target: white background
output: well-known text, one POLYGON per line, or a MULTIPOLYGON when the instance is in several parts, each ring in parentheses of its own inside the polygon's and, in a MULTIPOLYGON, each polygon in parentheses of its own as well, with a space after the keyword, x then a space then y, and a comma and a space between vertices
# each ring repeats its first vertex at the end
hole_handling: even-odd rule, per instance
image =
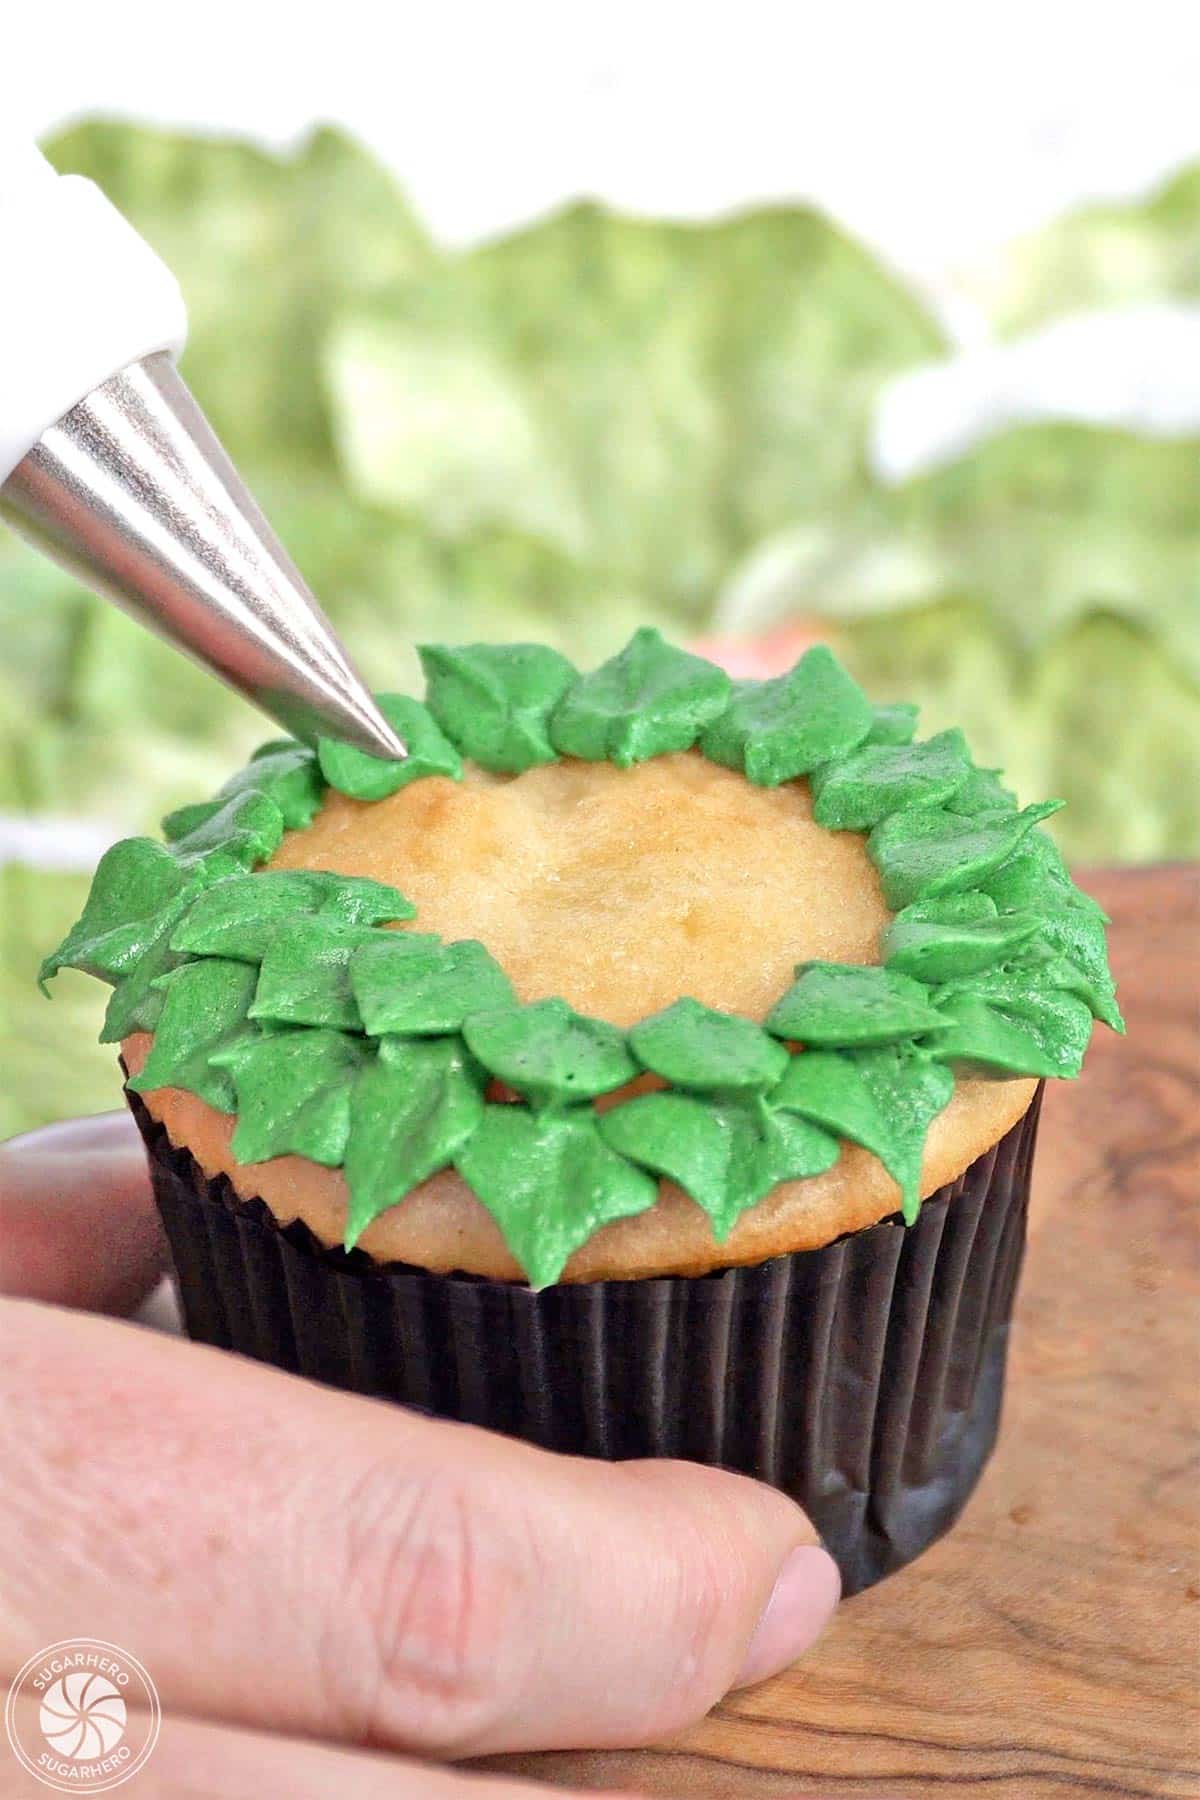
POLYGON ((220 0, 186 8, 154 0, 67 0, 38 8, 7 0, 0 56, 1 116, 38 133, 83 113, 111 112, 206 129, 237 129, 282 146, 318 119, 349 124, 392 164, 433 229, 447 241, 471 240, 533 215, 571 195, 594 194, 632 208, 699 216, 760 197, 817 199, 917 279, 951 293, 955 268, 1004 238, 1089 197, 1132 195, 1200 150, 1200 10, 1189 0, 1141 0, 1135 8, 1087 0, 844 0, 819 6, 800 0, 739 0, 739 4, 552 0, 339 0, 337 5, 220 0))
MULTIPOLYGON (((335 6, 273 0, 211 0, 185 9, 166 0, 63 0, 38 7, 0 0, 0 128, 41 135, 80 116, 117 115, 194 129, 241 132, 282 149, 325 120, 349 126, 390 164, 430 228, 448 245, 477 241, 580 195, 636 210, 702 218, 757 200, 814 200, 881 252, 936 308, 960 350, 948 363, 903 379, 880 402, 873 447, 881 473, 895 479, 959 451, 984 432, 1027 417, 1082 417, 1168 433, 1200 430, 1200 306, 1070 320, 1015 346, 994 348, 962 275, 1013 237, 1089 200, 1134 198, 1200 153, 1200 8, 1191 0, 1141 0, 1137 7, 1098 6, 1091 0, 739 0, 734 6, 670 0, 428 0, 339 0, 335 6)), ((71 844, 64 822, 0 820, 0 855, 91 861, 93 833, 71 844)))

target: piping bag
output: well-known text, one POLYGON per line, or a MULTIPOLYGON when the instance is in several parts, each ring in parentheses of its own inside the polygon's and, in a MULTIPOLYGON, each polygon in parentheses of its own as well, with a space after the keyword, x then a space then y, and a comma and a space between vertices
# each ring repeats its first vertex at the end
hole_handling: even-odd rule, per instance
POLYGON ((31 144, 0 140, 0 516, 57 562, 194 658, 304 742, 333 736, 380 757, 403 758, 407 750, 379 711, 310 591, 250 495, 175 366, 188 332, 185 305, 172 273, 94 184, 78 176, 59 176, 31 144))

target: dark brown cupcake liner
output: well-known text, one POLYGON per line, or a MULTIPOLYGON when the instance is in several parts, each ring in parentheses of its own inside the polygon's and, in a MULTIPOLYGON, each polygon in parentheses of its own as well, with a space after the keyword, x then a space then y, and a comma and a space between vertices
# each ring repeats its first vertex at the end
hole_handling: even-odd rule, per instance
POLYGON ((707 1275, 559 1285, 535 1294, 523 1285, 372 1262, 364 1253, 325 1248, 301 1222, 280 1227, 262 1201, 240 1199, 226 1178, 208 1179, 188 1152, 174 1147, 134 1094, 127 1095, 147 1146, 157 1201, 171 1246, 187 1332, 196 1340, 238 1351, 323 1382, 505 1432, 561 1452, 607 1458, 682 1457, 739 1470, 778 1486, 804 1506, 840 1565, 847 1594, 859 1590, 911 1560, 952 1525, 975 1485, 997 1436, 1012 1305, 1023 1253, 1030 1172, 1041 1100, 1041 1087, 1023 1120, 954 1182, 927 1199, 912 1227, 891 1219, 819 1249, 707 1275))

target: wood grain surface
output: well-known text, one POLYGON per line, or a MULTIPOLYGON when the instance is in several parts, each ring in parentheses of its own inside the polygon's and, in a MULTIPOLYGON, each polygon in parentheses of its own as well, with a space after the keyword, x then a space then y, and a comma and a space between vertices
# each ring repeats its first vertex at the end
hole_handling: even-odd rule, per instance
POLYGON ((731 1699, 681 1739, 650 1751, 513 1758, 493 1765, 583 1787, 680 1796, 874 1797, 878 1800, 1080 1800, 1084 1796, 1200 1798, 1200 1238, 1197 1197, 1200 1186, 1200 874, 1190 867, 1100 872, 1084 882, 1113 915, 1113 958, 1130 1035, 1123 1041, 1100 1029, 1080 1082, 1049 1084, 1034 1179, 1031 1236, 1014 1332, 1008 1401, 998 1449, 978 1491, 955 1530, 912 1567, 845 1604, 827 1637, 796 1670, 731 1699))

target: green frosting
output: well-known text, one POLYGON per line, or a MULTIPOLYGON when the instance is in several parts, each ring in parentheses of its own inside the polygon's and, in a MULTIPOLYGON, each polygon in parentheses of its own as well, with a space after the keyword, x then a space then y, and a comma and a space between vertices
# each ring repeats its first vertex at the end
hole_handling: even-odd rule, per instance
POLYGON ((83 913, 58 948, 44 959, 38 976, 43 985, 63 967, 72 967, 115 984, 132 971, 181 914, 190 892, 198 891, 176 857, 162 845, 150 839, 134 838, 116 843, 104 854, 96 870, 83 913))
POLYGON ((500 1227, 508 1246, 536 1288, 555 1282, 570 1255, 606 1223, 648 1210, 658 1199, 658 1182, 608 1144, 591 1107, 529 1111, 514 1106, 488 1105, 478 1127, 457 1152, 455 1166, 500 1227))
POLYGON ((874 707, 872 725, 864 742, 873 745, 902 745, 910 743, 915 735, 919 708, 912 703, 893 703, 874 707))
POLYGON ((639 1073, 639 1067, 626 1043, 625 1034, 610 1024, 581 1016, 560 999, 549 999, 522 1006, 515 1005, 475 1014, 464 1024, 464 1041, 483 1068, 537 1105, 589 1100, 624 1085, 639 1073))
POLYGON ((858 1052, 855 1067, 875 1105, 876 1114, 887 1121, 889 1140, 886 1153, 879 1157, 900 1186, 904 1219, 911 1224, 919 1212, 919 1183, 928 1125, 949 1102, 955 1086, 952 1068, 920 1045, 904 1042, 858 1052))
POLYGON ((1004 959, 1039 933, 1042 922, 1036 913, 1012 912, 1001 917, 986 895, 948 896, 944 901, 916 902, 897 915, 883 935, 881 948, 886 969, 930 984, 977 973, 1004 959), (990 915, 971 917, 955 904, 960 901, 987 903, 990 915))
POLYGON ((1061 803, 1053 801, 1027 807, 1021 812, 991 810, 969 817, 935 806, 908 806, 883 819, 869 835, 868 851, 880 874, 887 904, 898 911, 918 899, 965 891, 978 885, 981 879, 1001 866, 1035 824, 1059 809, 1061 803))
POLYGON ((923 1035, 939 1028, 942 1021, 923 983, 885 967, 841 965, 816 961, 797 966, 795 983, 767 1015, 766 1028, 779 1037, 817 1048, 876 1046, 923 1035))
POLYGON ((974 768, 970 766, 965 780, 945 802, 947 811, 970 816, 980 812, 1002 810, 1017 811, 1016 797, 1000 780, 1000 771, 974 768))
POLYGON ((868 744, 814 770, 811 780, 815 821, 831 830, 868 830, 904 807, 948 803, 969 777, 970 765, 966 743, 960 731, 951 729, 920 744, 890 745, 868 744))
POLYGON ((378 802, 418 779, 436 774, 461 780, 462 764, 459 752, 442 731, 427 707, 407 695, 379 694, 377 700, 381 711, 403 740, 409 754, 403 761, 380 758, 341 742, 328 739, 321 740, 318 747, 319 768, 327 784, 354 799, 378 802))
MULTIPOLYGON (((956 1062, 994 1071, 1049 1077, 1076 1073, 1066 1049, 1047 1045, 1040 1034, 1012 1013, 993 1006, 978 996, 966 991, 946 996, 942 1006, 949 1025, 939 1043, 940 1053, 956 1062)), ((1084 1008, 1089 1035, 1091 1021, 1084 1008)))
POLYGON ((787 1112, 770 1110, 761 1099, 741 1103, 725 1100, 709 1103, 682 1093, 665 1092, 643 1095, 611 1110, 600 1119, 600 1132, 609 1146, 645 1168, 676 1181, 707 1213, 717 1240, 724 1241, 743 1211, 782 1181, 819 1174, 834 1164, 840 1151, 836 1138, 812 1123, 787 1112))
POLYGON ((848 1140, 877 1156, 898 1183, 904 1219, 916 1218, 926 1131, 952 1094, 956 1067, 984 1075, 1074 1076, 1096 1019, 1123 1030, 1108 964, 1102 910, 1073 884, 1054 843, 1038 826, 1058 802, 1020 808, 993 770, 975 769, 958 731, 917 742, 914 707, 873 707, 826 648, 811 649, 786 677, 734 685, 711 665, 644 630, 601 669, 580 676, 559 653, 536 645, 423 647, 428 698, 380 697, 411 755, 394 763, 327 741, 314 753, 286 739, 266 744, 214 799, 169 815, 165 845, 143 838, 116 844, 101 860, 83 914, 41 969, 42 982, 71 966, 112 984, 103 1040, 153 1030, 153 1049, 133 1088, 181 1087, 236 1117, 233 1151, 247 1165, 289 1153, 344 1170, 349 1194, 346 1246, 433 1172, 455 1166, 488 1210, 534 1285, 556 1281, 569 1255, 606 1223, 653 1206, 660 1176, 677 1182, 706 1214, 719 1240, 778 1183, 821 1174, 848 1140), (329 787, 370 802, 428 775, 462 776, 462 756, 507 775, 568 755, 621 765, 698 744, 702 753, 764 786, 808 775, 818 824, 863 832, 891 912, 874 966, 803 963, 762 1026, 684 998, 624 1031, 552 999, 523 1006, 485 946, 404 928, 416 911, 396 888, 324 872, 262 870, 285 832, 309 823, 329 787), (644 1074, 667 1086, 594 1106, 644 1074))
POLYGON ((199 893, 170 936, 171 949, 200 956, 223 956, 260 964, 270 946, 286 927, 305 915, 364 926, 413 919, 416 910, 398 891, 365 878, 344 877, 324 872, 266 870, 250 875, 230 877, 199 893))
POLYGON ((875 722, 875 712, 865 695, 826 647, 817 645, 805 653, 790 673, 765 682, 739 681, 727 710, 705 734, 701 746, 711 760, 741 771, 756 785, 771 786, 810 772, 855 748, 867 738, 875 722))
POLYGON ((348 1249, 374 1219, 433 1173, 448 1166, 480 1129, 485 1113, 480 1075, 457 1037, 414 1040, 387 1036, 355 1083, 351 1094, 349 1134, 345 1157, 345 1173, 350 1195, 345 1240, 348 1249))
POLYGON ((370 1035, 399 1034, 422 1037, 461 1032, 468 1017, 484 1009, 516 1004, 510 981, 481 943, 468 939, 444 945, 440 939, 422 934, 386 933, 364 944, 350 960, 350 985, 366 1032, 370 1035))
MULTIPOLYGON (((1048 909, 1041 914, 1037 941, 1058 956, 1054 967, 1067 976, 1063 985, 1083 999, 1096 1018, 1118 1032, 1124 1029, 1108 964, 1106 940, 1102 916, 1079 908, 1065 906, 1059 910, 1048 909)), ((953 972, 958 975, 966 972, 960 968, 953 972)))
MULTIPOLYGON (((1015 1022, 1039 1046, 1041 1068, 1022 1072, 1072 1077, 1078 1074, 1091 1034, 1092 1011, 1085 1001, 1060 986, 1061 978, 1050 964, 1019 966, 1000 964, 965 981, 955 981, 936 991, 941 1004, 966 995, 1000 1011, 1015 1022)), ((963 1060, 988 1060, 977 1051, 963 1050, 959 1054, 963 1060)))
POLYGON ((775 1087, 788 1064, 787 1052, 753 1021, 712 1010, 685 996, 670 1007, 633 1027, 629 1034, 630 1047, 643 1067, 682 1089, 713 1093, 758 1092, 775 1087))
POLYGON ((101 1042, 117 1042, 134 1031, 155 1029, 165 1003, 159 980, 183 962, 170 943, 173 932, 207 882, 231 877, 247 865, 269 856, 282 831, 277 808, 267 798, 249 794, 219 809, 214 818, 180 841, 172 852, 148 839, 130 839, 114 845, 101 860, 83 914, 54 953, 45 959, 38 976, 43 986, 61 967, 74 966, 114 985, 101 1033, 101 1042), (224 843, 211 844, 205 836, 223 827, 229 834, 224 843))
POLYGON ((950 1070, 914 1045, 902 1044, 879 1049, 848 1052, 810 1050, 793 1058, 773 1100, 847 1140, 861 1145, 877 1156, 901 1188, 903 1217, 911 1223, 919 1209, 919 1177, 927 1124, 948 1100, 954 1084, 950 1070))
POLYGON ((161 822, 165 838, 172 842, 183 838, 214 817, 229 800, 250 791, 264 795, 279 808, 285 830, 309 826, 322 802, 325 784, 314 752, 289 740, 266 744, 256 752, 248 766, 234 775, 211 801, 185 806, 171 813, 161 822))
POLYGON ((249 1011, 258 977, 253 966, 216 957, 185 963, 155 980, 165 997, 150 1053, 140 1074, 129 1084, 139 1093, 163 1086, 183 1087, 220 1110, 232 1111, 237 1094, 229 1072, 213 1059, 220 1052, 250 1037, 249 1011))
POLYGON ((231 1146, 236 1157, 247 1165, 289 1153, 335 1168, 343 1162, 349 1139, 351 1098, 357 1076, 367 1058, 362 1040, 347 1033, 317 1028, 267 1034, 242 1034, 212 1055, 211 1061, 230 1075, 236 1098, 237 1123, 231 1146))
POLYGON ((591 761, 610 760, 623 769, 656 755, 690 749, 704 728, 724 712, 732 689, 728 675, 704 659, 667 644, 653 627, 639 629, 622 651, 592 673, 578 678, 556 707, 549 727, 552 743, 560 754, 591 761))
POLYGON ((772 1095, 773 1106, 797 1113, 835 1135, 866 1147, 887 1166, 893 1143, 890 1121, 881 1113, 861 1071, 859 1058, 853 1053, 813 1050, 790 1057, 785 1075, 772 1095))
POLYGON ((558 758, 549 734, 549 718, 568 689, 578 680, 577 670, 560 652, 537 644, 488 645, 478 644, 456 648, 424 644, 419 651, 428 686, 428 710, 453 744, 478 765, 490 771, 515 773, 558 758))
POLYGON ((255 1019, 272 1023, 302 1025, 362 1031, 364 1027, 351 984, 350 965, 356 950, 384 936, 377 928, 318 918, 299 919, 276 934, 263 955, 250 1014, 255 1019))
POLYGON ((212 814, 175 840, 174 853, 182 867, 189 869, 207 882, 239 870, 247 870, 270 858, 281 841, 284 830, 283 814, 269 795, 253 789, 231 797, 212 814))

